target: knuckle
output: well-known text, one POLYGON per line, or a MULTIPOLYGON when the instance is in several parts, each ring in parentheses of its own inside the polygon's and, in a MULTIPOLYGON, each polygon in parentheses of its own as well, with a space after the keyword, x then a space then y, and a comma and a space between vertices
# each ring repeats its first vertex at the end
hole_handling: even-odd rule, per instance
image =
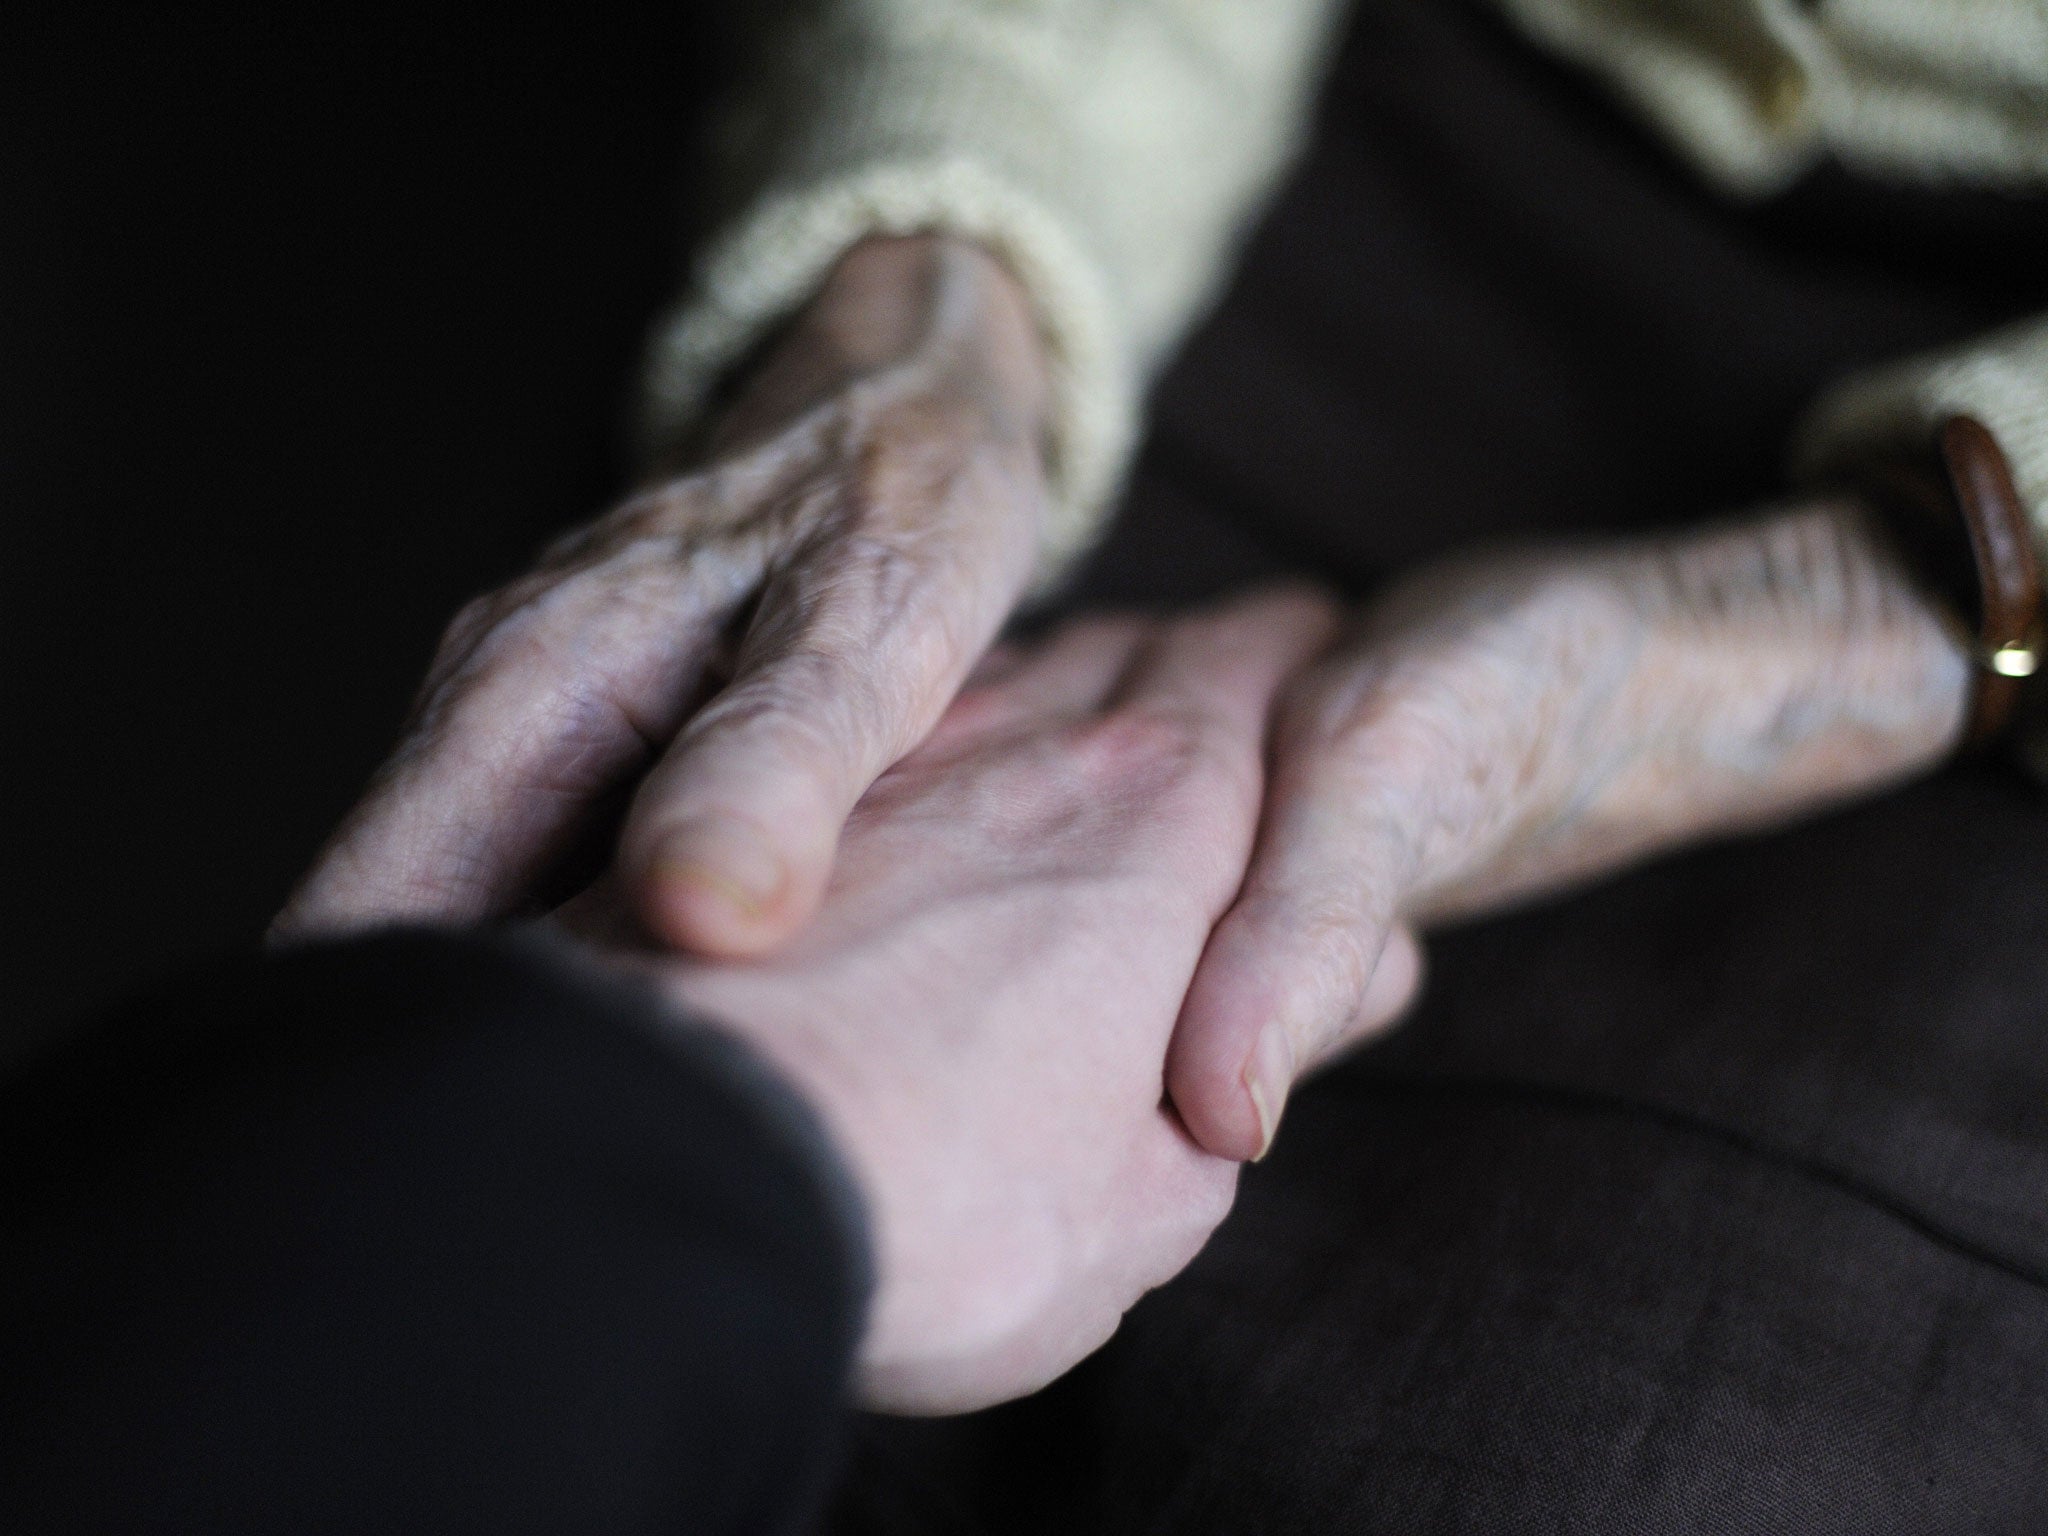
POLYGON ((947 628, 919 614, 876 625, 876 610, 863 604, 835 601, 794 622, 794 633, 774 647, 775 654, 744 692, 753 696, 745 707, 757 711, 779 707, 816 716, 831 736, 860 744, 864 750, 894 755, 907 750, 940 713, 946 681, 959 671, 966 652, 947 628))
POLYGON ((1112 803, 1196 816, 1208 824, 1227 825, 1230 816, 1249 813, 1261 794, 1261 768, 1255 753, 1229 741, 1221 725, 1197 709, 1168 703, 1150 702, 1124 706, 1070 727, 1069 742, 1080 778, 1092 794, 1112 803))
POLYGON ((490 740, 524 731, 537 737, 612 741, 622 733, 650 745, 674 732, 677 710, 664 700, 663 680, 699 634, 678 596, 678 582, 656 571, 532 575, 467 603, 450 623, 415 702, 413 728, 490 740))
POLYGON ((735 758, 748 760, 756 770, 764 760, 807 765, 839 775, 849 755, 865 756, 862 728, 845 706, 843 696, 817 694, 783 675, 756 680, 729 690, 692 720, 684 739, 685 749, 700 754, 714 754, 731 770, 735 758))
POLYGON ((1238 739, 1224 723, 1212 715, 1190 706, 1153 707, 1140 711, 1139 732, 1152 738, 1149 753, 1173 787, 1178 787, 1212 809, 1235 808, 1248 815, 1256 807, 1263 792, 1263 764, 1256 743, 1238 739))
POLYGON ((1331 1016, 1340 1019, 1350 1016, 1362 1001, 1370 981, 1376 955, 1360 934, 1354 914, 1312 920, 1307 931, 1317 958, 1317 970, 1331 1005, 1331 1016))
POLYGON ((525 672, 539 668, 555 673, 603 670, 622 646, 668 630, 674 623, 673 584, 637 579, 626 573, 585 572, 566 577, 544 573, 529 576, 482 599, 467 650, 472 665, 479 670, 525 672))
POLYGON ((1346 893, 1331 891, 1290 903, 1276 930, 1291 937, 1299 982, 1315 1005, 1304 1014, 1313 1037, 1296 1042, 1305 1059, 1358 1012, 1365 1000, 1380 958, 1383 926, 1361 902, 1346 893))
POLYGON ((586 526, 579 534, 586 546, 599 546, 651 537, 671 537, 703 519, 704 485, 701 476, 686 473, 636 491, 595 522, 586 526))
POLYGON ((977 582, 967 573, 952 569, 940 539, 922 542, 899 535, 883 536, 856 530, 838 535, 816 565, 815 588, 804 605, 803 645, 839 658, 873 657, 884 659, 888 669, 913 678, 927 678, 955 671, 971 649, 968 630, 975 627, 977 582))
POLYGON ((524 605, 492 622, 470 649, 465 668, 474 681, 483 682, 536 677, 552 671, 556 662, 570 658, 574 649, 558 624, 544 623, 544 616, 524 605))
POLYGON ((467 651, 495 625, 502 610, 503 598, 501 592, 495 590, 468 600, 459 607, 442 631, 437 652, 438 657, 455 656, 467 651))
POLYGON ((841 739, 875 740, 889 735, 888 726, 894 713, 894 699, 882 658, 804 644, 788 652, 762 679, 760 689, 762 710, 815 720, 825 728, 825 734, 841 739))
POLYGON ((735 520, 726 513, 717 478, 695 471, 638 490, 594 520, 568 531, 545 547, 538 562, 540 571, 558 575, 582 571, 618 560, 631 562, 671 561, 714 536, 735 520))
POLYGON ((1461 762, 1477 707, 1440 679, 1415 673, 1401 674, 1376 667, 1356 667, 1314 679, 1288 696, 1281 707, 1277 732, 1281 762, 1325 794, 1361 812, 1434 787, 1461 762))
POLYGON ((444 629, 438 654, 443 660, 461 660, 496 649, 532 626, 536 618, 576 588, 547 572, 532 572, 463 603, 444 629))
POLYGON ((543 690, 530 709, 505 722, 510 749, 528 759, 525 781, 534 792, 578 803, 606 788, 622 771, 652 755, 653 746, 620 703, 593 680, 572 678, 543 690))
POLYGON ((586 562, 604 546, 613 520, 621 514, 623 508, 595 521, 575 527, 557 537, 543 547, 538 564, 543 568, 559 568, 575 566, 586 562))
POLYGON ((447 917, 466 917, 482 912, 488 903, 493 863, 476 836, 452 837, 438 859, 403 870, 383 899, 393 915, 412 916, 435 914, 447 917))
POLYGON ((833 542, 827 582, 831 599, 820 615, 820 624, 831 630, 843 630, 845 643, 866 644, 891 632, 918 611, 930 586, 931 563, 923 552, 907 546, 901 538, 883 536, 856 528, 840 534, 833 542))
POLYGON ((412 733, 439 740, 460 739, 480 770, 487 772, 507 761, 531 761, 557 745, 615 737, 623 712, 609 693, 602 669, 580 663, 574 644, 542 625, 502 621, 469 647, 453 663, 431 679, 416 708, 412 733))
POLYGON ((1187 780, 1208 750, 1203 724, 1191 713, 1164 705, 1129 705, 1071 726, 1068 740, 1081 772, 1109 787, 1121 787, 1136 791, 1163 789, 1187 780))

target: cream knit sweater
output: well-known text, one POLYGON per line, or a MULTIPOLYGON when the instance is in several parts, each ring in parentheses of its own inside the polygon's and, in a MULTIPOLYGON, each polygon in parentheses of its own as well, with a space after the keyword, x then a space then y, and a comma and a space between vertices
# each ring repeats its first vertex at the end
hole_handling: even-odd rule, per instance
MULTIPOLYGON (((1005 256, 1033 295, 1055 369, 1054 476, 1058 510, 1043 556, 1049 576, 1087 541, 1119 486, 1148 376, 1214 293, 1241 233, 1295 149, 1343 0, 802 0, 745 97, 726 146, 736 211, 704 253, 691 291, 657 337, 648 377, 648 434, 658 443, 690 428, 722 373, 812 292, 841 252, 868 233, 942 230, 979 238, 1005 256)), ((1757 198, 1784 187, 1826 153, 1864 172, 1901 179, 2039 189, 2048 183, 2048 0, 1495 0, 1535 40, 1593 69, 1712 182, 1732 195, 1757 198)), ((1798 464, 1811 471, 1965 410, 1997 434, 2044 532, 2048 534, 2048 314, 1939 356, 1916 358, 1846 383, 1815 404, 1795 447, 1798 464)))

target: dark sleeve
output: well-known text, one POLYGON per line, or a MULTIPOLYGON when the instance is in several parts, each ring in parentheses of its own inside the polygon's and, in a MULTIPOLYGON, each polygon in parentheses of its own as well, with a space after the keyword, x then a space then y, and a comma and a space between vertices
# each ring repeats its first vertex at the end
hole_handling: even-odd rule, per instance
POLYGON ((399 932, 274 960, 242 960, 125 1009, 0 1085, 0 1531, 772 1533, 802 1523, 829 1475, 867 1282, 864 1241, 843 1173, 805 1109, 723 1035, 680 1027, 647 995, 588 975, 534 941, 399 932))

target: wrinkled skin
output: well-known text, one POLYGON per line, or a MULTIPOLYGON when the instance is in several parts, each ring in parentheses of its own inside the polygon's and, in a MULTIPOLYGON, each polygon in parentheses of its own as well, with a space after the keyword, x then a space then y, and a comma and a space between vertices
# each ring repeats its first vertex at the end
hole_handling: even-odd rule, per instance
MULTIPOLYGON (((1295 590, 1171 621, 1099 619, 1073 624, 1030 653, 999 653, 924 745, 883 776, 854 812, 817 917, 770 960, 723 964, 635 948, 615 893, 596 892, 564 913, 564 921, 654 978, 682 1007, 742 1035, 818 1106, 868 1199, 880 1284, 861 1357, 861 1390, 870 1403, 901 1411, 959 1411, 1033 1390, 1102 1343, 1132 1301, 1185 1266, 1230 1206, 1238 1164, 1201 1151, 1164 1103, 1160 1064, 1210 927, 1232 899, 1250 849, 1263 789, 1263 746, 1275 691, 1331 638, 1337 615, 1325 601, 1295 590)), ((1360 1029, 1380 1024, 1405 1004, 1417 977, 1413 943, 1400 934, 1359 1012, 1360 1029)))
POLYGON ((751 376, 700 467, 660 483, 554 547, 534 572, 467 606, 449 628, 399 747, 277 919, 285 939, 402 919, 468 922, 512 910, 582 831, 607 792, 639 780, 619 853, 631 898, 650 928, 673 944, 709 954, 759 954, 787 938, 817 904, 845 815, 877 776, 925 737, 1008 615, 1030 575, 1046 510, 1044 361, 1022 291, 995 260, 971 245, 923 238, 867 242, 844 259, 816 300, 751 376))
POLYGON ((1227 1156, 1256 1156, 1270 1142, 1290 1082, 1353 1038, 1389 937, 1401 927, 1484 911, 1704 836, 1762 826, 1904 778, 1954 748, 1969 686, 1963 650, 1852 504, 1822 501, 1679 537, 1558 552, 1489 555, 1419 572, 1359 614, 1343 641, 1292 681, 1279 708, 1269 789, 1256 850, 1241 893, 1209 943, 1174 1042, 1168 1077, 1174 1101, 1201 1144, 1227 1156))

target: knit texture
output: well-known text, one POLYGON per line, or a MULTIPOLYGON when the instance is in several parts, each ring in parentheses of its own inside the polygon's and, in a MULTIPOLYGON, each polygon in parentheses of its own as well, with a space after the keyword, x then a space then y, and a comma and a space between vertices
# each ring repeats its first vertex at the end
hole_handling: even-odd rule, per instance
POLYGON ((1085 543, 1119 484, 1135 435, 1139 398, 1152 370, 1209 298, 1243 229, 1295 146, 1338 4, 1321 0, 810 0, 764 54, 769 61, 746 91, 725 153, 738 211, 706 248, 687 298, 661 329, 650 360, 645 431, 656 450, 689 432, 727 370, 813 293, 841 253, 865 235, 939 231, 980 239, 1010 265, 1031 294, 1047 346, 1053 380, 1052 511, 1040 571, 1050 577, 1085 543))
MULTIPOLYGON (((662 329, 650 359, 645 428, 657 449, 691 431, 731 368, 815 291, 839 255, 867 234, 944 231, 982 240, 1011 265, 1032 296, 1053 364, 1053 515, 1042 555, 1047 578, 1086 543, 1121 482, 1148 377, 1212 295, 1246 224, 1297 144, 1340 0, 808 0, 745 92, 727 155, 736 211, 706 250, 688 295, 662 329)), ((1778 192, 1827 155, 1885 178, 2027 189, 2048 184, 2048 3, 2011 0, 1497 0, 1536 41, 1595 72, 1714 185, 1739 198, 1778 192)), ((1957 410, 1978 415, 1999 437, 2040 526, 2048 531, 2048 318, 1963 348, 1849 381, 1818 404, 1798 438, 1803 462, 1833 461, 1957 410)))
POLYGON ((1823 477, 1869 450, 1924 447, 1944 420, 1959 413, 1974 416, 1990 428, 2008 458, 2018 490, 2038 516, 2048 505, 2048 317, 2035 318, 1959 348, 1907 361, 1857 378, 1829 395, 1809 418, 1801 441, 1795 446, 1794 463, 1803 476, 1823 477))
POLYGON ((1733 194, 1755 196, 1782 189, 1826 154, 1876 176, 2036 187, 2048 176, 2048 8, 2032 0, 1498 0, 1500 7, 1537 40, 1593 70, 1644 116, 1708 179, 1733 194))

